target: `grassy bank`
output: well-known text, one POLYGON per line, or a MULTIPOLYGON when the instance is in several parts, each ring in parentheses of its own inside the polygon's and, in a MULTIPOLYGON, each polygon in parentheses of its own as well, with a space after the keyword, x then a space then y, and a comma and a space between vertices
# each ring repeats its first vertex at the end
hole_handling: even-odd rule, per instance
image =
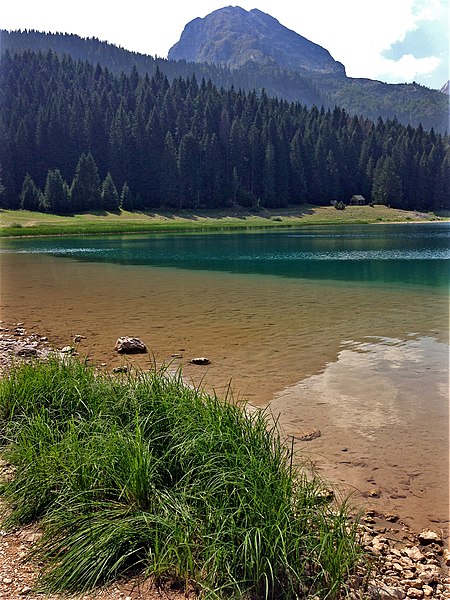
POLYGON ((0 236, 43 235, 70 235, 116 233, 127 233, 171 231, 211 230, 277 227, 290 227, 308 225, 396 222, 404 222, 442 219, 449 216, 438 216, 433 213, 419 213, 411 211, 403 211, 383 206, 350 206, 340 212, 331 206, 323 207, 306 205, 287 209, 263 210, 257 212, 237 211, 205 211, 169 213, 160 211, 156 213, 146 212, 132 213, 124 211, 117 213, 84 213, 71 216, 62 216, 26 211, 18 211, 4 210, 0 211, 0 236))
POLYGON ((249 411, 184 385, 180 376, 170 377, 163 371, 137 376, 95 375, 92 369, 76 361, 59 362, 55 360, 42 364, 16 366, 0 383, 0 431, 3 455, 15 468, 15 478, 2 484, 1 493, 13 510, 2 527, 39 520, 45 533, 34 552, 44 565, 41 589, 47 592, 63 590, 78 591, 90 589, 137 570, 159 581, 175 580, 182 586, 193 585, 204 598, 305 598, 315 594, 322 598, 335 598, 344 588, 360 556, 355 527, 349 527, 346 509, 330 500, 322 482, 295 464, 266 413, 249 411))

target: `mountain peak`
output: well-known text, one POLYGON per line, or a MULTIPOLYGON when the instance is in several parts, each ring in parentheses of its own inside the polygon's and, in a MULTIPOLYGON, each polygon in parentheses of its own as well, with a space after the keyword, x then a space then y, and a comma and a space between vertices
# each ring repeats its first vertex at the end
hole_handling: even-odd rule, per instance
POLYGON ((168 59, 213 63, 232 68, 237 68, 251 61, 268 64, 303 73, 318 73, 345 76, 345 69, 342 64, 334 60, 327 50, 289 29, 272 16, 257 9, 248 11, 238 6, 228 6, 217 10, 202 18, 197 18, 187 24, 179 40, 169 51, 168 59))

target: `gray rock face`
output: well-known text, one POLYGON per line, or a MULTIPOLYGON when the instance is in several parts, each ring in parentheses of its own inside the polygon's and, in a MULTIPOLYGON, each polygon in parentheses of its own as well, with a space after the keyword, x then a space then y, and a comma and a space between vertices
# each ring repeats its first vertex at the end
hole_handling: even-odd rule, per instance
POLYGON ((123 354, 127 354, 146 353, 147 351, 146 345, 137 337, 131 337, 125 336, 118 338, 115 346, 115 350, 119 353, 123 354))
POLYGON ((312 72, 345 76, 345 69, 342 64, 334 60, 327 50, 284 26, 276 19, 257 9, 247 11, 239 7, 228 6, 213 12, 202 19, 198 17, 186 25, 179 41, 169 51, 168 58, 175 60, 183 59, 190 62, 207 62, 235 68, 252 61, 301 72, 312 72))

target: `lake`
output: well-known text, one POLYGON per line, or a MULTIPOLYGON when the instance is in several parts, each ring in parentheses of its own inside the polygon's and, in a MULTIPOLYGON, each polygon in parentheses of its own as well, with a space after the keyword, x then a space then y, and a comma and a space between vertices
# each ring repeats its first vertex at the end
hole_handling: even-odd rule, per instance
POLYGON ((312 459, 323 474, 354 492, 354 500, 368 507, 393 512, 415 526, 448 526, 449 474, 448 370, 449 352, 449 223, 322 227, 258 232, 6 239, 1 244, 1 318, 7 322, 25 322, 29 332, 35 331, 64 346, 76 333, 86 336, 78 350, 110 368, 124 361, 114 351, 115 340, 122 335, 137 335, 146 343, 150 354, 132 360, 144 369, 157 362, 183 368, 184 377, 221 395, 228 393, 259 406, 270 405, 286 436, 294 435, 301 455, 312 459), (189 366, 189 358, 206 355, 212 362, 208 367, 189 366), (320 431, 320 436, 306 443, 303 436, 320 431))

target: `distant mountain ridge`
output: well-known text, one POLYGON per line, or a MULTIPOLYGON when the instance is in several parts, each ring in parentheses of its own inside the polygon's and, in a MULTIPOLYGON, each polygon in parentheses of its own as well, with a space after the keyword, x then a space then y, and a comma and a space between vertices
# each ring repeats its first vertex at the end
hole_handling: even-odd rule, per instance
POLYGON ((12 31, 0 30, 0 55, 6 52, 22 54, 27 51, 44 52, 53 51, 59 56, 67 55, 76 59, 107 67, 113 74, 130 73, 136 68, 139 73, 153 75, 159 70, 171 81, 179 77, 186 78, 195 76, 199 82, 203 79, 211 80, 217 87, 241 89, 261 93, 263 89, 268 96, 302 104, 308 107, 315 106, 333 109, 337 105, 352 115, 360 115, 375 121, 380 117, 385 120, 396 118, 400 123, 416 127, 420 124, 427 130, 431 129, 443 133, 449 129, 448 94, 416 84, 388 84, 368 79, 356 79, 347 77, 343 74, 322 73, 312 70, 296 71, 280 67, 269 60, 262 63, 251 60, 239 67, 230 67, 207 63, 196 63, 183 60, 169 60, 126 50, 104 41, 93 38, 84 39, 75 34, 49 33, 34 31, 12 31))
POLYGON ((431 90, 416 83, 408 84, 388 84, 366 78, 348 78, 343 64, 334 60, 327 50, 286 27, 273 17, 257 9, 247 11, 236 5, 216 10, 203 18, 196 18, 185 26, 179 41, 169 50, 168 59, 227 66, 234 69, 247 68, 251 65, 285 69, 309 79, 326 98, 325 106, 337 105, 353 113, 365 115, 374 120, 378 117, 395 117, 401 122, 416 126, 420 123, 426 128, 433 128, 439 131, 446 131, 449 119, 447 99, 441 94, 447 90, 431 90))
POLYGON ((240 67, 249 62, 266 63, 290 70, 299 72, 345 76, 345 69, 342 64, 334 60, 328 51, 286 27, 273 17, 257 9, 247 11, 239 7, 228 6, 213 12, 202 19, 198 17, 186 25, 179 41, 169 50, 168 58, 175 60, 183 59, 192 62, 206 62, 234 68, 240 67))

